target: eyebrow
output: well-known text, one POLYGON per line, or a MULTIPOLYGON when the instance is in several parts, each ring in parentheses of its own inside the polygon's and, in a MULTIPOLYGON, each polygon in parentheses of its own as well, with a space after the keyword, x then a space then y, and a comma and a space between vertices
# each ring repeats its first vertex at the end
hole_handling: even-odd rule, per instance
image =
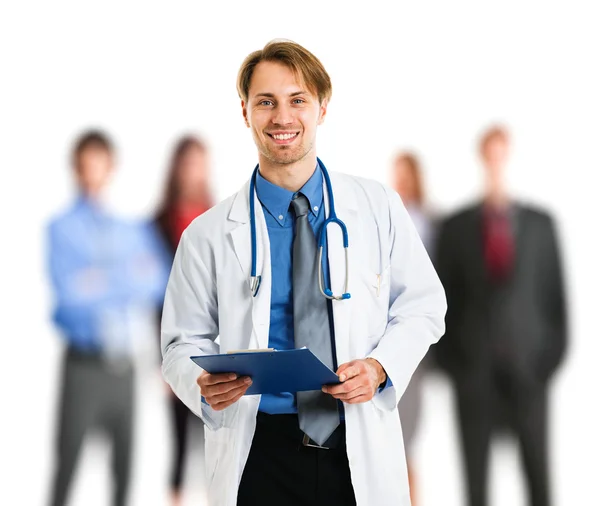
MULTIPOLYGON (((262 92, 254 95, 254 98, 264 97, 271 98, 275 98, 275 95, 272 93, 266 92, 262 92)), ((308 92, 303 90, 302 91, 298 91, 290 93, 288 96, 291 97, 308 94, 308 92)))

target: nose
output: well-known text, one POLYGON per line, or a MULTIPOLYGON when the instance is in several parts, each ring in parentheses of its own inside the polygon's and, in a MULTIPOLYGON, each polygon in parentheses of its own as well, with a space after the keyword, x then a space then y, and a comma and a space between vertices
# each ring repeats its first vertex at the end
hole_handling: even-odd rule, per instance
POLYGON ((271 122, 276 125, 288 125, 293 124, 294 120, 293 112, 292 108, 284 104, 279 104, 274 111, 271 122))

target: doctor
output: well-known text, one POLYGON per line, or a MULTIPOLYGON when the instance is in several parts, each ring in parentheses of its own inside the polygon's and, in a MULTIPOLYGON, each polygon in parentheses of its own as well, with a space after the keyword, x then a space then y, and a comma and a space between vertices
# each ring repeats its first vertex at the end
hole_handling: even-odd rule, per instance
MULTIPOLYGON (((163 374, 179 398, 206 423, 206 457, 209 502, 211 506, 281 505, 410 505, 408 483, 401 428, 396 407, 412 375, 427 350, 443 334, 446 305, 444 291, 408 215, 396 193, 377 182, 336 173, 329 174, 316 154, 316 128, 324 121, 331 92, 330 78, 318 58, 296 43, 275 40, 247 57, 239 71, 237 83, 244 121, 251 131, 258 150, 258 169, 241 191, 196 219, 184 232, 177 250, 166 295, 162 324, 163 374), (316 392, 244 397, 252 378, 208 374, 189 359, 193 355, 223 353, 233 349, 264 348, 290 349, 305 346, 336 371, 342 383, 316 392), (319 263, 319 244, 325 253, 319 263)), ((360 163, 368 171, 368 160, 360 163)))

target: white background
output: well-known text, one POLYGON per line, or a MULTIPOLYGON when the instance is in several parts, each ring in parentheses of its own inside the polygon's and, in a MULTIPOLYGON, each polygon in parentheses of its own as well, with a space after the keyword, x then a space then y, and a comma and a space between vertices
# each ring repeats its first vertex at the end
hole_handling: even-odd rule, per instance
MULTIPOLYGON (((330 73, 334 90, 328 116, 319 133, 319 155, 331 169, 388 181, 391 159, 398 148, 414 148, 423 160, 431 205, 445 213, 474 197, 481 182, 475 142, 484 127, 494 121, 506 122, 515 140, 509 176, 515 194, 551 209, 559 222, 569 286, 572 338, 567 360, 554 385, 552 411, 553 484, 557 506, 596 502, 600 420, 596 406, 600 342, 597 324, 599 269, 596 174, 600 166, 598 146, 600 33, 594 1, 529 1, 309 2, 224 2, 2 2, 0 9, 0 115, 1 323, 2 341, 0 443, 0 503, 44 505, 51 471, 60 340, 49 321, 51 300, 46 279, 43 231, 48 218, 71 201, 73 188, 67 159, 74 136, 90 125, 106 129, 117 141, 120 166, 109 198, 124 214, 142 216, 155 209, 173 141, 189 130, 205 136, 211 148, 215 186, 220 199, 234 192, 249 175, 257 159, 251 137, 243 123, 235 87, 236 74, 244 56, 276 37, 291 38, 316 53, 330 73)), ((421 506, 462 505, 462 478, 449 390, 443 378, 431 378, 427 384, 423 420, 417 446, 421 506)), ((140 360, 140 400, 132 504, 164 504, 170 443, 164 393, 152 353, 140 360)), ((99 443, 87 448, 73 488, 74 504, 108 505, 107 452, 99 443)), ((492 504, 525 505, 516 455, 510 441, 498 447, 492 460, 492 504)), ((192 459, 189 472, 190 504, 201 505, 202 462, 192 459)), ((149 336, 147 350, 155 346, 155 336, 149 336)))

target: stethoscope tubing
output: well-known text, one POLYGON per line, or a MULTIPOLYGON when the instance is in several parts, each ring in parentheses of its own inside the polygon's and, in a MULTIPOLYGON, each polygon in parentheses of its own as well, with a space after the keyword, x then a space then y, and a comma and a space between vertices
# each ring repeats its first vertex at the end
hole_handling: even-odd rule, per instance
MULTIPOLYGON (((324 177, 329 201, 329 216, 324 223, 320 232, 318 245, 319 251, 319 288, 322 295, 328 299, 333 300, 345 300, 350 298, 350 293, 348 292, 349 266, 348 246, 349 242, 347 228, 343 221, 338 218, 336 214, 334 199, 331 181, 327 170, 321 160, 317 158, 318 164, 324 177), (340 295, 335 295, 330 288, 325 286, 324 274, 322 266, 323 252, 326 240, 326 236, 327 226, 333 223, 338 225, 342 232, 343 244, 345 252, 345 275, 344 292, 340 295)), ((257 262, 257 241, 256 226, 255 203, 255 193, 256 179, 259 168, 258 164, 254 170, 250 182, 249 200, 251 237, 251 269, 250 288, 254 298, 257 295, 261 281, 261 276, 256 274, 257 262)))

